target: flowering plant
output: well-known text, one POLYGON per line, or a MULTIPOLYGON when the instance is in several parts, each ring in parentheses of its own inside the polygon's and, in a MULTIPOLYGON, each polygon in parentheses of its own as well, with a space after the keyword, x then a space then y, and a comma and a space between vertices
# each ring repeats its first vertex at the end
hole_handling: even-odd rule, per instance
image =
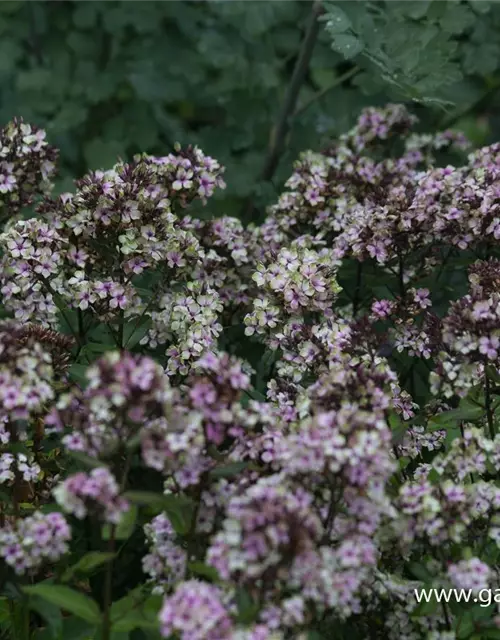
POLYGON ((179 149, 164 157, 140 156, 77 180, 74 192, 52 197, 49 190, 57 153, 45 141, 44 133, 17 120, 0 133, 0 210, 6 222, 0 237, 0 282, 6 319, 0 327, 0 622, 9 637, 57 639, 176 638, 183 640, 253 640, 353 638, 499 638, 500 600, 482 604, 431 601, 418 605, 413 592, 421 588, 497 589, 500 546, 500 402, 500 254, 500 145, 473 151, 459 133, 415 134, 416 118, 398 104, 364 111, 353 129, 321 151, 300 156, 282 194, 261 225, 246 226, 231 217, 194 218, 188 212, 193 200, 206 204, 215 189, 224 188, 223 166, 197 148, 179 149), (22 217, 22 208, 34 204, 36 217, 22 217))

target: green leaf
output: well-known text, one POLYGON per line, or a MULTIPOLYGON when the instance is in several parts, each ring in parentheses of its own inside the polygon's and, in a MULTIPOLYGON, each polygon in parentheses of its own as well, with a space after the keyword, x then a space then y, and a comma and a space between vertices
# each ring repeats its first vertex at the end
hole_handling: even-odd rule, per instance
POLYGON ((320 20, 326 23, 325 27, 330 34, 339 34, 343 33, 351 28, 352 24, 349 18, 344 11, 334 4, 329 3, 325 3, 325 8, 327 12, 325 15, 321 16, 320 20))
POLYGON ((0 625, 5 625, 8 621, 10 617, 10 613, 9 604, 7 598, 0 598, 0 625))
POLYGON ((90 342, 85 345, 81 351, 81 355, 85 355, 88 354, 92 355, 97 354, 95 355, 100 355, 106 352, 116 350, 116 345, 107 343, 95 342, 90 342))
POLYGON ((485 14, 489 12, 491 8, 491 0, 469 0, 469 4, 476 13, 480 13, 485 14))
POLYGON ((194 503, 188 498, 183 496, 165 495, 161 505, 162 510, 165 511, 176 533, 180 535, 185 535, 189 530, 191 526, 194 508, 194 503))
POLYGON ((147 334, 151 325, 151 319, 147 316, 137 327, 137 323, 132 321, 125 326, 124 333, 124 347, 127 349, 132 349, 144 338, 147 334))
POLYGON ((127 512, 124 513, 118 524, 116 531, 116 540, 125 540, 129 538, 132 534, 135 528, 138 513, 138 509, 136 505, 131 505, 127 512))
POLYGON ((86 467, 93 468, 108 467, 108 465, 100 460, 87 455, 80 452, 72 451, 68 451, 67 454, 72 458, 79 462, 86 467))
POLYGON ((246 395, 250 396, 250 398, 259 402, 265 402, 266 400, 266 396, 262 393, 254 389, 249 389, 245 391, 246 395))
POLYGON ((164 494, 145 491, 128 491, 123 495, 129 502, 140 505, 153 505, 158 507, 163 508, 167 502, 166 498, 168 498, 171 496, 165 496, 164 494))
POLYGON ((150 596, 145 599, 142 593, 142 586, 133 592, 113 604, 111 610, 112 628, 114 632, 128 632, 134 629, 153 630, 158 629, 158 614, 162 605, 163 600, 161 596, 150 596))
POLYGON ((94 3, 82 3, 77 5, 72 15, 74 25, 79 29, 86 29, 94 27, 97 19, 97 13, 98 15, 97 7, 95 7, 94 3))
POLYGON ((413 562, 408 567, 408 569, 413 576, 419 580, 425 583, 430 583, 435 577, 432 575, 424 564, 413 562))
POLYGON ((461 616, 457 616, 455 623, 455 627, 456 637, 460 640, 462 640, 470 637, 474 630, 475 626, 474 620, 470 611, 464 611, 461 616))
POLYGON ((428 21, 432 23, 437 22, 444 16, 447 10, 448 6, 448 2, 433 1, 428 8, 427 12, 427 16, 428 21))
POLYGON ((363 51, 364 45, 362 41, 353 35, 347 34, 339 34, 335 36, 332 45, 332 49, 343 55, 347 60, 354 58, 363 51))
POLYGON ((6 14, 10 14, 18 12, 21 8, 23 3, 19 0, 11 0, 0 3, 0 12, 6 14))
POLYGON ((481 628, 481 634, 480 636, 481 640, 499 640, 500 638, 500 629, 496 627, 484 628, 485 627, 481 628))
POLYGON ((112 167, 118 162, 119 158, 124 156, 124 149, 122 141, 112 140, 107 141, 100 139, 94 139, 84 145, 84 156, 89 167, 93 169, 107 169, 112 167))
POLYGON ((433 614, 437 611, 439 604, 433 593, 430 599, 430 602, 422 602, 418 604, 411 614, 411 617, 418 617, 429 616, 433 614))
POLYGON ((86 554, 74 565, 65 571, 61 579, 64 583, 72 579, 76 573, 82 573, 84 574, 92 572, 96 568, 107 563, 115 557, 116 557, 116 553, 94 551, 86 554))
POLYGON ((428 10, 432 0, 407 0, 404 4, 404 8, 406 15, 416 20, 423 18, 426 14, 428 10))
POLYGON ((255 620, 260 608, 259 603, 255 601, 247 590, 243 589, 239 589, 236 594, 236 601, 238 609, 238 621, 242 624, 246 625, 250 624, 255 620))
POLYGON ((211 580, 216 582, 220 579, 217 570, 213 567, 202 562, 188 562, 188 569, 194 574, 211 580))
POLYGON ((35 595, 50 603, 60 607, 61 609, 69 612, 82 619, 94 624, 100 624, 101 616, 97 603, 89 597, 77 591, 66 586, 41 583, 36 585, 23 587, 23 591, 29 595, 35 595))
POLYGON ((124 498, 132 503, 152 506, 165 512, 167 515, 175 531, 180 535, 185 535, 189 530, 191 525, 194 507, 193 501, 187 497, 182 495, 168 495, 156 494, 151 492, 135 491, 129 491, 124 494, 124 498))
POLYGON ((216 478, 223 477, 232 477, 238 475, 245 469, 250 465, 246 462, 235 462, 230 464, 215 468, 216 469, 211 470, 209 475, 216 478))
POLYGON ((75 363, 70 366, 69 375, 70 379, 84 387, 88 384, 88 380, 85 374, 87 369, 86 365, 75 363))
POLYGON ((466 5, 455 3, 453 4, 449 4, 446 13, 442 18, 440 22, 441 26, 445 32, 448 32, 455 35, 461 34, 463 31, 472 26, 477 18, 474 14, 466 5))
POLYGON ((78 618, 73 617, 63 618, 63 628, 60 640, 94 640, 97 629, 95 625, 92 625, 78 618))
POLYGON ((140 585, 134 589, 125 596, 118 600, 112 603, 111 610, 111 617, 112 621, 116 621, 132 609, 140 605, 145 602, 144 590, 144 586, 140 585))
POLYGON ((63 620, 60 609, 57 605, 49 603, 38 596, 31 596, 29 602, 29 607, 40 615, 47 623, 48 627, 47 631, 50 632, 52 638, 58 638, 61 636, 63 625, 63 620))
MULTIPOLYGON (((132 534, 135 528, 138 513, 138 509, 136 505, 131 505, 129 509, 122 516, 115 530, 115 539, 120 540, 127 540, 132 534)), ((111 536, 112 525, 107 524, 102 527, 102 536, 104 540, 109 540, 111 536)))
POLYGON ((450 426, 458 422, 465 421, 473 421, 477 420, 483 416, 484 412, 484 408, 471 404, 465 403, 456 409, 455 409, 438 414, 432 417, 429 421, 429 429, 434 430, 450 426))

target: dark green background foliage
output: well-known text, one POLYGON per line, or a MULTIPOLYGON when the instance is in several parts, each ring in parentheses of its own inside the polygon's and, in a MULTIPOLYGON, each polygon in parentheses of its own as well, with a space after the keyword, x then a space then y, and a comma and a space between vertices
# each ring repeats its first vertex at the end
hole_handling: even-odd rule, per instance
POLYGON ((313 3, 294 0, 209 2, 134 2, 0 2, 0 122, 5 123, 15 115, 47 128, 51 142, 61 148, 63 189, 89 168, 109 167, 118 156, 127 159, 140 150, 165 155, 176 141, 197 144, 227 166, 228 189, 218 196, 214 212, 239 216, 249 195, 261 206, 272 201, 300 150, 317 147, 325 137, 343 132, 351 125, 363 106, 397 100, 412 101, 426 128, 457 122, 458 117, 479 144, 499 136, 496 90, 500 80, 500 5, 483 1, 325 2, 328 21, 322 23, 299 95, 279 167, 271 184, 259 180, 274 127, 296 63, 313 3))

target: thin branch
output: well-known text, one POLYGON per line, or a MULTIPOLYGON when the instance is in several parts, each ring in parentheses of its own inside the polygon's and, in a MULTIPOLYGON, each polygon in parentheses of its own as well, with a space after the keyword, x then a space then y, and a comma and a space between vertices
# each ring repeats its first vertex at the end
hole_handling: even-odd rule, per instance
MULTIPOLYGON (((323 10, 321 0, 314 0, 307 28, 293 73, 279 114, 275 125, 272 129, 270 143, 260 177, 262 181, 270 182, 276 170, 283 148, 285 139, 290 127, 290 121, 294 113, 300 89, 304 81, 320 28, 318 19, 323 10)), ((253 209, 253 197, 250 195, 243 208, 244 219, 253 209)))
POLYGON ((486 106, 491 98, 495 95, 500 88, 500 83, 497 79, 486 91, 481 97, 461 108, 443 118, 439 125, 440 128, 444 129, 453 127, 460 119, 486 106))
POLYGON ((342 84, 359 73, 361 67, 355 66, 336 78, 332 83, 315 94, 308 100, 296 109, 293 117, 296 118, 303 114, 310 106, 324 97, 328 92, 342 84))
POLYGON ((262 173, 261 178, 266 181, 270 180, 274 174, 278 164, 284 141, 290 125, 290 117, 294 111, 299 92, 307 72, 320 26, 318 19, 322 10, 320 0, 314 0, 308 26, 294 71, 276 124, 262 173))
POLYGON ((487 370, 487 364, 485 361, 484 372, 484 380, 485 386, 484 386, 486 414, 488 427, 491 439, 495 439, 495 434, 494 417, 491 400, 491 391, 489 378, 487 370))
POLYGON ((362 280, 363 263, 360 261, 358 261, 356 271, 356 280, 353 301, 353 318, 355 318, 357 314, 360 300, 359 301, 360 296, 362 280))

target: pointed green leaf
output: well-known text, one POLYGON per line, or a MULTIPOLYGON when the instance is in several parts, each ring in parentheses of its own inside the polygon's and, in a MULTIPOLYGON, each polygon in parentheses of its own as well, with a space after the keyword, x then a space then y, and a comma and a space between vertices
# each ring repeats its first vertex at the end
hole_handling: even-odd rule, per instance
POLYGON ((44 600, 58 606, 63 610, 67 611, 82 619, 95 624, 100 623, 101 615, 99 609, 95 601, 82 593, 66 586, 40 583, 35 585, 23 587, 23 591, 28 594, 38 596, 44 600))
MULTIPOLYGON (((115 539, 120 540, 127 540, 132 534, 135 528, 138 513, 138 509, 136 505, 131 505, 129 509, 123 514, 115 530, 115 539)), ((109 540, 111 536, 111 529, 112 525, 107 524, 103 526, 102 533, 103 540, 109 540)))
POLYGON ((364 46, 363 42, 353 35, 347 34, 339 34, 334 37, 332 44, 332 48, 336 51, 341 54, 347 59, 352 59, 364 50, 364 46))
POLYGON ((250 465, 246 462, 235 462, 230 464, 215 468, 211 471, 209 475, 216 478, 223 477, 230 477, 235 476, 241 473, 245 469, 250 465))
POLYGON ((320 18, 321 21, 326 23, 325 27, 330 34, 339 34, 344 32, 351 28, 352 24, 349 18, 341 8, 331 3, 325 4, 326 14, 320 18))
POLYGON ((61 579, 64 583, 72 579, 76 573, 89 573, 98 567, 112 560, 116 555, 115 553, 94 551, 86 554, 74 565, 65 571, 61 579))
POLYGON ((188 565, 188 569, 194 574, 202 577, 207 578, 215 582, 219 580, 219 574, 215 568, 202 562, 189 562, 188 565))

